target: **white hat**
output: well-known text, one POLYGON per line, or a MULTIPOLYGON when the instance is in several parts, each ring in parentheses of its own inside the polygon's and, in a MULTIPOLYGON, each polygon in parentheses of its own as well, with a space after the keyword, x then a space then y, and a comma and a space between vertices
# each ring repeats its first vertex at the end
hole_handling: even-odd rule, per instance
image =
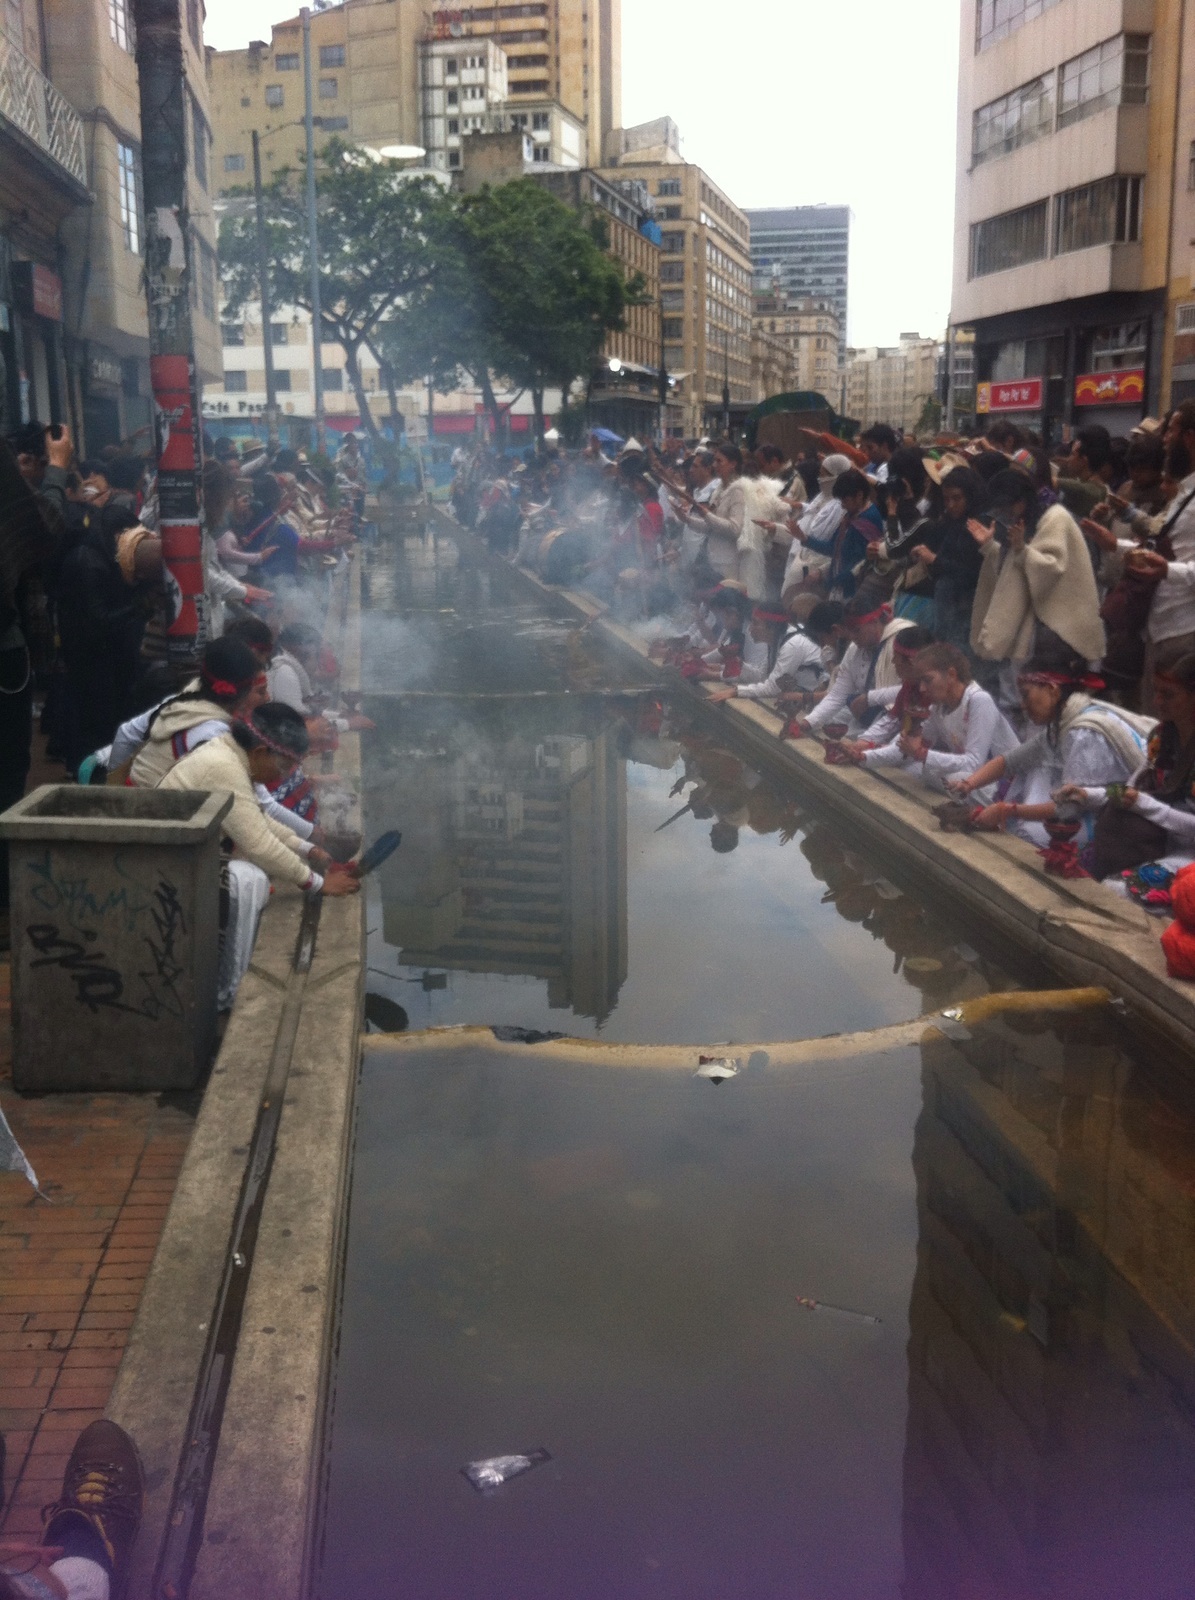
POLYGON ((560 435, 557 429, 553 427, 544 433, 543 437, 544 443, 558 443, 560 439, 560 435))
POLYGON ((825 457, 819 468, 819 481, 835 479, 843 473, 850 470, 853 464, 847 456, 840 454, 832 454, 825 457))

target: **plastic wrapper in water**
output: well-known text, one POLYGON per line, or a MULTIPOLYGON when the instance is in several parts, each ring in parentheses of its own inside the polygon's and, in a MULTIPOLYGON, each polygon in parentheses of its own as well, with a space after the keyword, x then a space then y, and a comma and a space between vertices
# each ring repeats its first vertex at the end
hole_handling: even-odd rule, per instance
POLYGON ((700 1055, 695 1075, 718 1084, 738 1074, 740 1070, 740 1062, 736 1058, 700 1055))
POLYGON ((471 1462, 461 1469, 468 1480, 478 1491, 483 1493, 495 1490, 510 1480, 527 1472, 551 1459, 550 1453, 546 1449, 536 1448, 525 1453, 505 1455, 471 1462))

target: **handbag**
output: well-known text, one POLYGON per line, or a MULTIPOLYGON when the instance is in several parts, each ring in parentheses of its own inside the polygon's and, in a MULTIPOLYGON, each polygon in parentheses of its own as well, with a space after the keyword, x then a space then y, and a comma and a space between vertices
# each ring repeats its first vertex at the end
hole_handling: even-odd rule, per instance
MULTIPOLYGON (((1101 808, 1095 819, 1092 842, 1092 876, 1098 880, 1119 875, 1159 858, 1165 853, 1168 837, 1165 828, 1134 811, 1108 804, 1101 808)), ((1189 789, 1195 770, 1195 740, 1178 753, 1170 781, 1162 788, 1148 792, 1163 803, 1171 804, 1189 789)))
MULTIPOLYGON (((1143 574, 1128 569, 1109 590, 1100 608, 1100 614, 1109 635, 1128 634, 1138 636, 1147 624, 1155 590, 1162 576, 1143 574)), ((1178 519, 1195 498, 1195 491, 1191 492, 1170 516, 1158 534, 1146 542, 1145 547, 1152 549, 1170 561, 1175 558, 1169 535, 1178 519)))

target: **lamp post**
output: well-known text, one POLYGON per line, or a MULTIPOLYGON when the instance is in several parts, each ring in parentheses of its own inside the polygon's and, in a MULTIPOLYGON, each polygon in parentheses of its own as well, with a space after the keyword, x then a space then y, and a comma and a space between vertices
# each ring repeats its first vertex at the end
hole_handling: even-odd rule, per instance
POLYGON ((660 411, 659 430, 661 451, 665 448, 667 441, 667 407, 669 384, 666 363, 663 310, 661 302, 660 327, 658 389, 660 411))
POLYGON ((310 7, 301 7, 305 99, 304 123, 306 138, 306 191, 313 348, 313 382, 316 440, 316 448, 322 454, 324 450, 324 397, 322 373, 322 319, 320 293, 315 168, 310 25, 311 17, 310 7))
POLYGON ((257 129, 252 129, 252 148, 256 237, 266 390, 266 419, 269 443, 275 448, 279 442, 278 411, 272 337, 272 310, 269 290, 268 257, 263 202, 259 135, 257 129))

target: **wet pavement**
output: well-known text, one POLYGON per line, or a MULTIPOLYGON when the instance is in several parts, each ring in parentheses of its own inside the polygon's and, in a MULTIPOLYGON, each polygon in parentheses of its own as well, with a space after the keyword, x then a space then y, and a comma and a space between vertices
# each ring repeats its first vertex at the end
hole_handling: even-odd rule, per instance
MULTIPOLYGON (((320 1600, 667 1597, 671 1600, 1169 1600, 1195 1590, 1195 1104, 1181 1064, 1142 1049, 1112 1009, 1010 1013, 926 1032, 922 1044, 793 1066, 743 1051, 739 1075, 720 1085, 694 1076, 695 1049, 660 1067, 550 1044, 507 1056, 468 1035, 454 1048, 377 1041, 363 1067, 322 1558, 320 1600), (484 1496, 460 1472, 474 1459, 543 1448, 552 1459, 484 1496)), ((921 899, 748 769, 716 731, 649 689, 620 700, 583 693, 619 680, 574 628, 536 615, 486 572, 424 543, 370 574, 378 627, 364 636, 374 734, 366 755, 366 828, 403 827, 404 847, 381 874, 371 906, 371 1011, 376 1026, 506 1022, 610 1041, 770 1040, 875 1026, 1016 984, 1016 963, 921 899), (735 831, 734 849, 712 849, 714 829, 735 831)))

